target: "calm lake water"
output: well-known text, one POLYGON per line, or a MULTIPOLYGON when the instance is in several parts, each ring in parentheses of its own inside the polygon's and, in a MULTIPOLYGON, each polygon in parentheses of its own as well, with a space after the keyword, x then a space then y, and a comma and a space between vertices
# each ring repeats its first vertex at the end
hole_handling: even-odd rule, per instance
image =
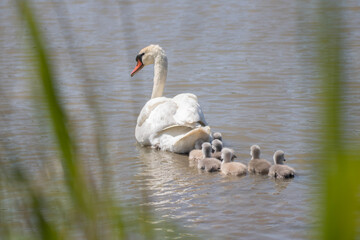
MULTIPOLYGON (((318 197, 319 184, 312 171, 318 149, 318 130, 322 123, 317 117, 321 103, 321 90, 318 80, 318 72, 313 61, 315 54, 316 2, 287 1, 283 0, 232 1, 211 4, 207 1, 64 1, 52 1, 35 0, 37 13, 48 44, 62 96, 87 166, 95 179, 100 177, 100 169, 95 147, 96 134, 100 134, 101 142, 108 151, 106 179, 118 202, 140 202, 143 190, 148 194, 145 204, 151 206, 161 222, 172 219, 195 235, 212 239, 303 239, 309 237, 317 221, 313 205, 318 197), (152 43, 162 45, 168 57, 169 67, 165 96, 171 97, 179 93, 190 92, 197 95, 206 118, 213 131, 222 131, 225 144, 235 149, 238 161, 246 163, 250 160, 249 149, 252 144, 260 145, 263 157, 271 161, 275 149, 285 150, 287 164, 295 168, 298 174, 294 180, 276 181, 263 176, 225 177, 220 174, 207 174, 190 167, 186 156, 142 148, 137 145, 134 134, 137 117, 142 107, 151 96, 153 67, 146 67, 133 78, 129 75, 135 65, 135 57, 140 49, 152 43), (97 106, 97 117, 91 106, 97 106)), ((62 182, 61 166, 58 162, 53 142, 45 123, 46 115, 39 120, 44 108, 39 99, 37 83, 31 79, 33 74, 27 34, 11 0, 2 0, 0 4, 0 85, 1 142, 18 155, 18 159, 11 159, 2 154, 9 164, 25 165, 37 181, 42 181, 40 170, 45 163, 54 184, 62 182)), ((344 2, 344 63, 346 67, 347 87, 344 101, 348 106, 344 111, 347 141, 353 145, 360 134, 360 44, 360 10, 359 1, 344 2)), ((16 213, 8 214, 9 220, 16 222, 16 213)))

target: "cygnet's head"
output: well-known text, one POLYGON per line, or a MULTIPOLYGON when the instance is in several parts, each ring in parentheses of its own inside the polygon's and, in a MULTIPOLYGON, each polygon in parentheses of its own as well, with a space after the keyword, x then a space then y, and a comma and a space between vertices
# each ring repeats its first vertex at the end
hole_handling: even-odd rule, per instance
POLYGON ((253 159, 259 159, 260 157, 260 147, 257 145, 252 145, 250 148, 250 157, 251 155, 253 159))
POLYGON ((202 139, 198 139, 195 143, 195 149, 202 149, 202 145, 204 142, 204 140, 202 139))
POLYGON ((160 57, 162 59, 165 61, 166 61, 166 67, 167 65, 167 59, 165 53, 165 51, 158 45, 150 45, 140 50, 140 51, 135 60, 136 60, 137 64, 131 74, 131 78, 133 76, 145 66, 147 65, 154 64, 155 60, 160 57))
POLYGON ((222 134, 220 132, 217 132, 213 133, 213 139, 217 139, 221 141, 222 141, 222 134))
POLYGON ((231 162, 233 154, 233 151, 231 149, 227 148, 223 148, 221 152, 221 158, 223 163, 231 162))
POLYGON ((275 164, 284 164, 284 160, 285 162, 286 160, 284 156, 284 151, 280 150, 277 150, 274 154, 273 159, 275 164))
POLYGON ((223 147, 223 145, 221 141, 217 139, 214 139, 212 142, 212 149, 216 152, 221 152, 221 151, 223 147))
POLYGON ((211 153, 212 151, 211 152, 212 147, 211 149, 211 144, 207 142, 206 142, 202 144, 202 151, 205 158, 209 158, 211 157, 211 153))

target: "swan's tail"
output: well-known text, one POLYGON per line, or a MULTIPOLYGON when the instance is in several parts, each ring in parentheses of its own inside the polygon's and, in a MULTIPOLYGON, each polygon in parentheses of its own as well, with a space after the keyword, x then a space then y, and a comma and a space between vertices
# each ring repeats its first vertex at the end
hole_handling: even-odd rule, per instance
POLYGON ((211 133, 210 127, 208 126, 204 126, 206 127, 201 127, 193 129, 187 133, 179 139, 173 144, 173 148, 172 151, 176 153, 187 153, 194 149, 195 147, 195 142, 200 139, 201 139, 205 142, 206 142, 210 141, 211 133))
POLYGON ((199 127, 193 128, 188 126, 178 125, 173 125, 162 130, 152 137, 150 138, 150 142, 152 146, 156 146, 165 151, 169 151, 177 153, 187 153, 195 148, 195 142, 200 139, 206 142, 210 141, 211 137, 211 132, 209 126, 199 127))

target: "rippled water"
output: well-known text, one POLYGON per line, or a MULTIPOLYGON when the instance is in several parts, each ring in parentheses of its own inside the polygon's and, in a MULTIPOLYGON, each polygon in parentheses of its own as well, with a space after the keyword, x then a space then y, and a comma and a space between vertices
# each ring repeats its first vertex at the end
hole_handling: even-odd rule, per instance
MULTIPOLYGON (((202 236, 210 234, 211 238, 245 239, 302 239, 310 235, 314 222, 313 200, 317 198, 317 186, 312 169, 317 146, 317 132, 321 123, 317 118, 321 90, 317 81, 317 71, 312 60, 314 56, 316 17, 316 4, 282 1, 229 1, 225 4, 205 1, 147 1, 143 2, 91 1, 70 1, 50 3, 46 1, 36 0, 36 9, 46 35, 64 103, 77 130, 77 138, 82 142, 80 147, 95 177, 99 171, 94 148, 95 129, 101 129, 101 136, 109 151, 108 178, 119 201, 138 201, 143 189, 149 194, 146 204, 152 206, 158 216, 177 220, 179 224, 202 236), (138 50, 152 43, 160 44, 165 50, 170 61, 165 96, 172 96, 184 92, 191 92, 197 95, 208 122, 214 131, 222 132, 226 145, 236 150, 239 162, 249 162, 249 147, 253 144, 260 144, 263 158, 271 160, 273 152, 279 148, 285 151, 288 164, 296 169, 298 174, 294 180, 275 181, 263 176, 225 177, 220 174, 207 174, 190 167, 186 156, 157 151, 136 146, 134 131, 137 115, 151 95, 153 71, 151 67, 146 67, 133 78, 129 78, 138 50), (98 107, 104 126, 100 128, 89 105, 89 99, 98 107)), ((1 105, 3 142, 20 156, 21 162, 36 174, 39 156, 49 159, 57 158, 52 147, 44 154, 37 147, 52 141, 47 128, 34 117, 42 111, 40 103, 32 100, 38 98, 31 81, 31 57, 26 44, 27 34, 23 29, 10 0, 0 2, 0 39, 1 105)), ((348 87, 345 100, 349 107, 345 109, 347 138, 350 143, 359 137, 360 101, 360 86, 358 77, 360 72, 360 55, 359 40, 360 10, 357 1, 347 1, 343 8, 345 15, 344 30, 345 64, 347 68, 348 87)))

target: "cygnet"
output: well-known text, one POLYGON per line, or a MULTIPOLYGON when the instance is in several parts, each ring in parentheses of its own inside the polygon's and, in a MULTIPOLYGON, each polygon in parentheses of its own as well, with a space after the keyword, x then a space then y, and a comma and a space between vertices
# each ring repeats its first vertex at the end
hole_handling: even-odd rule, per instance
POLYGON ((264 159, 260 159, 260 147, 257 145, 252 145, 250 148, 250 154, 252 157, 252 158, 248 164, 248 171, 251 173, 266 175, 269 173, 269 170, 271 166, 270 162, 264 159))
POLYGON ((202 139, 200 139, 195 142, 195 149, 191 151, 190 150, 189 157, 189 161, 192 161, 197 162, 198 160, 203 158, 203 154, 201 149, 204 142, 202 139))
POLYGON ((247 171, 247 169, 245 165, 241 163, 237 162, 231 162, 232 157, 233 153, 231 149, 227 148, 223 148, 222 151, 222 160, 223 160, 221 164, 221 172, 226 175, 230 175, 239 176, 246 175, 247 171))
POLYGON ((211 144, 206 142, 202 144, 202 149, 204 158, 198 160, 198 168, 206 171, 209 172, 220 171, 221 161, 215 158, 211 158, 211 144))
POLYGON ((219 132, 214 132, 212 136, 213 136, 213 139, 217 139, 221 141, 222 141, 222 134, 219 132))
POLYGON ((216 158, 219 160, 221 160, 221 151, 223 147, 223 145, 221 141, 217 139, 214 139, 212 142, 212 148, 214 151, 211 156, 211 157, 216 158))
POLYGON ((279 179, 286 178, 293 178, 295 175, 295 170, 292 168, 286 165, 284 165, 284 161, 286 161, 285 157, 284 156, 284 152, 281 150, 277 150, 274 154, 273 158, 275 165, 272 165, 269 170, 269 176, 276 178, 281 178, 279 179))

